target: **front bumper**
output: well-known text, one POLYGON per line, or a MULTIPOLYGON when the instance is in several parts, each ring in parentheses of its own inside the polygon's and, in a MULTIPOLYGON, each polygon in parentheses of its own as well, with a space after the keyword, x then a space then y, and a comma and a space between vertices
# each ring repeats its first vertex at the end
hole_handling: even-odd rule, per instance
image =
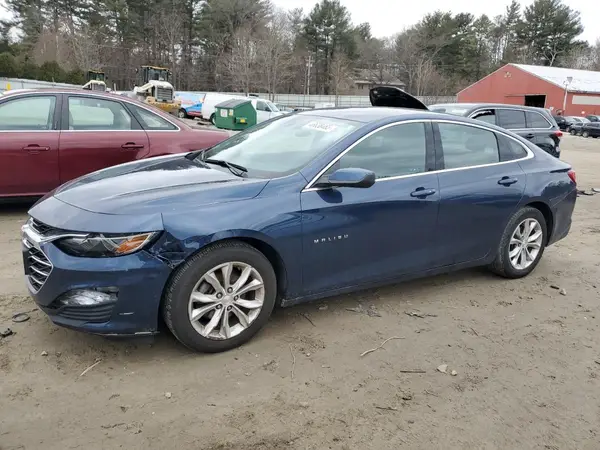
POLYGON ((144 251, 120 257, 110 258, 80 258, 65 254, 54 245, 51 239, 46 238, 25 224, 23 228, 22 248, 27 287, 33 300, 50 318, 57 325, 95 334, 111 336, 149 335, 157 332, 160 303, 163 290, 172 270, 167 264, 144 251), (60 299, 76 290, 92 291, 107 290, 113 293, 114 301, 96 305, 85 306, 60 304, 60 299))

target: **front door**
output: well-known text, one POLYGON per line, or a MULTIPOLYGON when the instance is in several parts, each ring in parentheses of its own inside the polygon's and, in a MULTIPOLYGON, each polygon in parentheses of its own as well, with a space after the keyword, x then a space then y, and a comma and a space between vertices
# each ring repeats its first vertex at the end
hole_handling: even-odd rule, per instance
POLYGON ((113 100, 107 100, 103 98, 73 94, 66 97, 63 107, 63 129, 60 140, 60 177, 62 183, 91 172, 108 167, 140 159, 149 154, 149 143, 147 134, 141 127, 139 123, 127 110, 121 102, 113 100))
POLYGON ((0 104, 0 197, 7 196, 32 196, 45 194, 59 185, 58 151, 59 139, 58 118, 57 107, 60 97, 55 95, 20 95, 7 97, 0 104))
POLYGON ((516 209, 522 198, 526 182, 526 175, 516 160, 527 157, 528 153, 517 141, 504 135, 471 125, 442 122, 434 125, 434 129, 439 135, 443 158, 439 173, 440 204, 436 248, 436 265, 441 266, 451 265, 480 260, 494 250, 510 216, 516 209))
POLYGON ((432 263, 439 198, 437 173, 427 173, 432 147, 431 125, 427 123, 417 122, 389 126, 379 130, 357 143, 324 173, 323 177, 340 168, 361 168, 374 171, 378 181, 370 188, 307 189, 301 195, 303 236, 303 282, 306 296, 342 287, 359 285, 425 269, 432 263))
POLYGON ((265 102, 261 100, 257 100, 256 104, 257 116, 257 123, 260 123, 269 120, 271 117, 271 111, 266 102, 265 102))

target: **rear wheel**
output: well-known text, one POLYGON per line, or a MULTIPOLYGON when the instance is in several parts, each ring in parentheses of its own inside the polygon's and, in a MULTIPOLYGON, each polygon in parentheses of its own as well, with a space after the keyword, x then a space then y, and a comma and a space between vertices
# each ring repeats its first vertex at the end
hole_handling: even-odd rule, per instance
POLYGON ((273 268, 268 260, 261 252, 242 242, 232 241, 213 245, 199 252, 179 269, 168 286, 164 299, 163 314, 167 325, 177 339, 192 350, 203 352, 219 352, 234 348, 248 341, 267 322, 276 301, 277 283, 273 268))
POLYGON ((513 215, 504 232, 496 253, 496 257, 490 268, 494 273, 507 278, 520 278, 526 276, 537 266, 543 254, 547 240, 547 226, 543 214, 537 209, 530 207, 525 207, 513 215))
POLYGON ((210 122, 214 125, 216 126, 216 118, 215 114, 212 114, 210 117, 210 122))

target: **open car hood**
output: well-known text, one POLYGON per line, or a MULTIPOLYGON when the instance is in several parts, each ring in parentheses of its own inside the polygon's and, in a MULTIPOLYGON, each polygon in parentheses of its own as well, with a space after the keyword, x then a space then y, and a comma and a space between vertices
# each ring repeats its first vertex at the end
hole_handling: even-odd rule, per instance
POLYGON ((371 89, 369 95, 372 106, 385 107, 394 107, 423 110, 428 110, 427 106, 415 97, 396 87, 386 86, 379 86, 371 89))

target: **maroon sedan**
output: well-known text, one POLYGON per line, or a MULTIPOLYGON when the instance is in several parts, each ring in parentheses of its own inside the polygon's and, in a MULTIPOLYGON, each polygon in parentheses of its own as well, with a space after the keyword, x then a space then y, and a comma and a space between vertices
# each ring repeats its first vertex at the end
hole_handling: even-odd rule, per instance
POLYGON ((159 110, 127 97, 104 93, 93 93, 82 90, 44 90, 9 91, 0 97, 0 198, 31 196, 39 196, 76 177, 107 167, 140 159, 207 148, 227 138, 227 133, 214 130, 195 130, 179 120, 159 110))

